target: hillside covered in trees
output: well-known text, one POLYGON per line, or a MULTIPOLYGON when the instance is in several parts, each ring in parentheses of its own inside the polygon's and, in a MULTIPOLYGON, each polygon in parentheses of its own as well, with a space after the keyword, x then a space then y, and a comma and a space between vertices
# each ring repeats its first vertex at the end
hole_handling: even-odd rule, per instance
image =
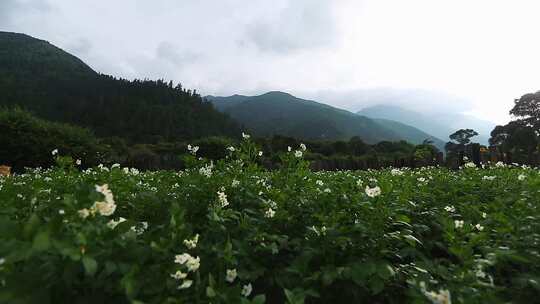
POLYGON ((356 136, 367 143, 374 144, 381 141, 396 141, 405 140, 413 144, 422 144, 426 139, 432 141, 440 148, 444 148, 444 142, 414 127, 395 121, 380 119, 373 119, 314 101, 299 98, 284 92, 274 91, 257 96, 250 96, 236 95, 225 97, 206 96, 205 98, 213 102, 216 108, 228 114, 253 132, 257 136, 283 135, 308 140, 348 140, 356 136))
POLYGON ((144 143, 193 139, 208 136, 238 136, 240 130, 237 124, 227 116, 215 110, 211 104, 205 101, 194 91, 184 89, 180 84, 176 85, 163 81, 137 80, 131 81, 97 73, 80 60, 47 42, 22 34, 0 32, 0 106, 7 107, 19 106, 43 118, 54 121, 65 122, 91 128, 100 137, 118 136, 131 142, 144 143))

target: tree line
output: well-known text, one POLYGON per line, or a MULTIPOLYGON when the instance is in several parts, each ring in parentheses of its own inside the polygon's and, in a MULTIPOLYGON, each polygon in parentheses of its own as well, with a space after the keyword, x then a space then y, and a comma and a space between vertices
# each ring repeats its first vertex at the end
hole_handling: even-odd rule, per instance
MULTIPOLYGON (((107 164, 119 163, 124 166, 136 167, 142 169, 182 169, 184 165, 182 156, 189 152, 186 148, 188 144, 200 146, 199 156, 217 160, 226 157, 228 147, 235 144, 239 140, 240 128, 235 127, 230 130, 233 135, 202 135, 195 133, 181 133, 177 136, 158 135, 150 138, 137 133, 140 129, 134 127, 126 136, 121 132, 102 132, 89 128, 51 121, 37 117, 21 107, 10 108, 6 107, 0 111, 0 146, 0 159, 3 164, 13 166, 16 171, 20 171, 25 167, 46 167, 52 165, 51 151, 57 149, 63 154, 82 160, 82 167, 94 166, 100 163, 107 164)), ((367 144, 358 137, 353 137, 347 141, 305 141, 290 137, 276 135, 272 137, 258 138, 253 139, 260 145, 263 156, 260 161, 268 168, 279 166, 279 154, 291 147, 298 147, 302 142, 310 148, 305 157, 312 162, 312 168, 316 170, 337 170, 379 168, 391 166, 396 167, 416 167, 428 165, 442 165, 450 167, 459 167, 468 159, 477 163, 489 161, 501 161, 535 165, 539 163, 540 91, 515 100, 515 104, 510 113, 516 118, 505 125, 496 127, 491 133, 490 146, 482 146, 472 140, 478 133, 471 129, 461 129, 449 136, 450 141, 445 146, 446 157, 428 140, 417 146, 404 141, 394 142, 383 141, 376 144, 367 144)), ((179 95, 195 97, 191 102, 197 103, 198 94, 163 82, 132 81, 125 84, 129 87, 145 87, 144 91, 155 89, 156 96, 164 92, 160 87, 167 87, 166 91, 177 90, 179 95)), ((100 126, 106 129, 108 119, 104 121, 105 126, 100 126)), ((142 123, 144 127, 153 128, 142 123)))
POLYGON ((536 166, 540 165, 540 91, 523 95, 521 98, 514 100, 514 107, 508 112, 514 118, 505 125, 498 125, 491 131, 489 142, 489 146, 482 146, 472 140, 478 133, 471 129, 462 129, 457 131, 449 136, 450 140, 445 146, 447 154, 447 159, 455 164, 462 164, 465 157, 479 161, 485 160, 500 161, 511 163, 526 164, 536 166))

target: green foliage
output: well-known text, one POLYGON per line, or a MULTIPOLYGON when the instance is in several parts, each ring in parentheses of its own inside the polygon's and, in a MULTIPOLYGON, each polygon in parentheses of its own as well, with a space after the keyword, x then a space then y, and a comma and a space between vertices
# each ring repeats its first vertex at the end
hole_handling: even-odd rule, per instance
POLYGON ((225 158, 227 154, 227 148, 233 145, 235 143, 230 138, 220 137, 207 137, 193 141, 193 145, 200 147, 198 154, 203 157, 209 159, 216 160, 225 158))
POLYGON ((499 152, 507 155, 512 154, 512 161, 523 163, 537 163, 539 158, 540 148, 540 91, 533 94, 525 94, 519 99, 515 100, 514 107, 510 110, 510 114, 514 116, 514 120, 505 125, 496 126, 491 133, 491 137, 489 141, 490 145, 496 147, 499 152))
MULTIPOLYGON (((429 303, 430 292, 448 291, 454 303, 516 303, 529 302, 540 295, 540 259, 538 251, 540 173, 537 169, 495 166, 454 171, 438 168, 365 171, 310 172, 304 148, 297 145, 279 153, 280 167, 272 172, 261 168, 260 148, 247 139, 227 152, 227 159, 215 161, 200 159, 197 150, 186 157, 187 170, 145 172, 116 166, 95 168, 79 172, 68 164, 43 171, 39 169, 0 180, 0 303, 357 303, 429 303), (111 204, 117 207, 111 212, 100 208, 111 204)), ((67 164, 69 158, 59 158, 58 164, 67 164)))
POLYGON ((57 150, 63 155, 70 155, 74 158, 82 160, 86 166, 96 165, 99 152, 104 150, 99 147, 98 141, 89 130, 64 124, 50 122, 39 119, 26 112, 19 109, 11 110, 0 110, 0 157, 0 163, 13 166, 16 171, 23 169, 23 167, 47 167, 55 163, 51 155, 53 150, 57 150))
POLYGON ((470 143, 471 142, 471 138, 477 136, 478 134, 477 132, 471 129, 461 129, 449 135, 450 140, 455 142, 460 145, 466 145, 470 143))
POLYGON ((514 116, 525 125, 529 125, 536 130, 540 130, 540 91, 534 93, 524 94, 520 99, 515 100, 514 106, 509 113, 514 116))

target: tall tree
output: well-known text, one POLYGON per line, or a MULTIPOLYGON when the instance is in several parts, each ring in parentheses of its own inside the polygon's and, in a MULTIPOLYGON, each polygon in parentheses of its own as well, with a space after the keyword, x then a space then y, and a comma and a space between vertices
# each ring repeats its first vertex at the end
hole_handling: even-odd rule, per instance
POLYGON ((461 129, 449 135, 450 141, 445 144, 445 149, 449 155, 460 153, 458 152, 465 152, 466 148, 471 142, 471 138, 478 135, 478 133, 471 129, 461 129))
POLYGON ((514 107, 511 109, 510 114, 515 116, 519 121, 523 122, 524 125, 532 127, 538 132, 540 129, 540 91, 534 93, 524 94, 521 98, 514 101, 514 107))
POLYGON ((472 129, 461 129, 448 136, 451 140, 456 142, 461 145, 466 145, 470 143, 471 142, 471 138, 477 136, 478 134, 477 132, 472 129))

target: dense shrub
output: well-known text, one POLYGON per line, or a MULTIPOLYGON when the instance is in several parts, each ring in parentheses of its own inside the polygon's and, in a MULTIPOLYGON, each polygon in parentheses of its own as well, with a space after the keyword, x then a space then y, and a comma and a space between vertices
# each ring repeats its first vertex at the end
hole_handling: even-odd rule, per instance
POLYGON ((53 150, 57 150, 66 155, 70 155, 74 158, 83 160, 85 165, 96 165, 100 150, 97 140, 90 131, 86 129, 65 124, 49 122, 35 117, 29 113, 19 109, 11 110, 0 110, 0 164, 4 164, 12 166, 16 170, 20 170, 24 167, 47 167, 53 164, 51 154, 53 150))

